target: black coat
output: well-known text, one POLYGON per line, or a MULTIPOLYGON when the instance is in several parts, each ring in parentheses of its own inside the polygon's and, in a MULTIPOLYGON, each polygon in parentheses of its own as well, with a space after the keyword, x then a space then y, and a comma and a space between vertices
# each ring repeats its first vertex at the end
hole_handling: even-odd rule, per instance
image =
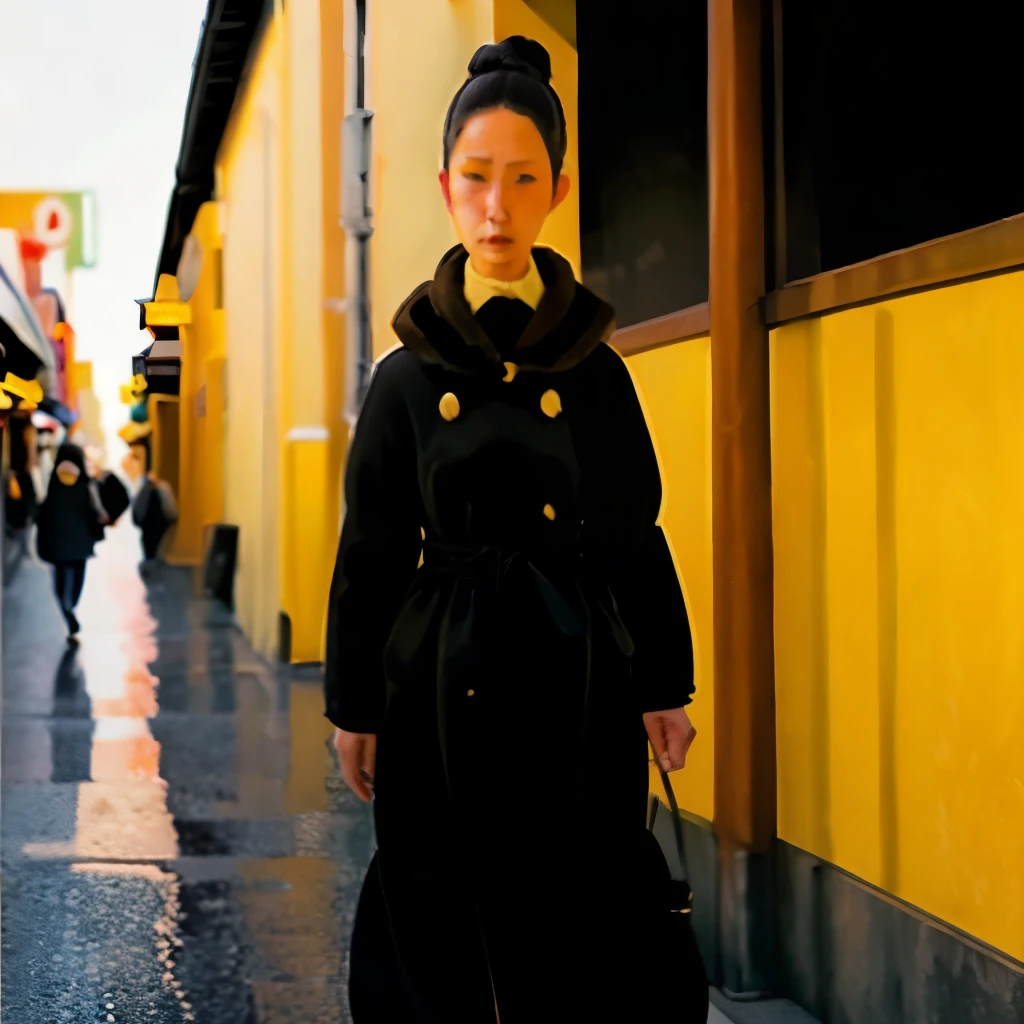
POLYGON ((93 556, 95 543, 104 537, 104 530, 90 494, 84 454, 79 446, 68 444, 59 447, 56 459, 57 466, 64 461, 74 462, 81 472, 76 482, 70 486, 61 483, 55 471, 51 477, 46 498, 39 511, 38 522, 37 551, 41 559, 54 564, 83 561, 93 556))
MULTIPOLYGON (((463 295, 465 250, 457 246, 397 312, 393 326, 403 346, 379 362, 354 433, 345 475, 346 512, 330 595, 325 681, 326 717, 344 730, 379 734, 375 797, 381 878, 396 940, 410 975, 439 1019, 483 1019, 492 978, 504 1024, 529 1018, 529 1002, 552 983, 577 989, 619 942, 608 931, 622 932, 634 838, 643 831, 647 783, 646 739, 641 713, 686 705, 693 691, 693 654, 685 605, 666 540, 656 521, 662 496, 656 456, 630 374, 606 342, 613 328, 613 310, 575 282, 568 262, 547 248, 533 251, 546 290, 536 313, 519 300, 494 298, 473 315, 463 295), (548 941, 560 972, 553 979, 537 966, 548 941), (587 886, 603 885, 601 921, 592 919, 593 897, 587 886), (583 831, 569 823, 576 811, 588 822, 583 831), (580 958, 567 966, 564 949, 576 947, 580 958), (537 953, 523 964, 524 943, 537 953)), ((578 994, 566 1003, 566 1012, 579 1012, 578 994)))

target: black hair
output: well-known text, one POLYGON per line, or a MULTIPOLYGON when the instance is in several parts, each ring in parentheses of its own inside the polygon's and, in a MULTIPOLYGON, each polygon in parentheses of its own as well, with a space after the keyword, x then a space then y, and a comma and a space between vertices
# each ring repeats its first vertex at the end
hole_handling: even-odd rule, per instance
POLYGON ((74 443, 66 442, 58 447, 54 464, 55 466, 65 461, 73 463, 80 471, 83 476, 87 473, 87 468, 85 454, 82 448, 74 443))
POLYGON ((561 102, 550 84, 551 66, 549 53, 541 43, 516 35, 495 44, 486 44, 478 49, 469 63, 469 77, 456 93, 448 109, 443 132, 444 169, 448 169, 452 150, 467 121, 474 115, 486 110, 504 108, 530 118, 539 130, 549 155, 555 188, 562 169, 567 146, 566 122, 561 102))

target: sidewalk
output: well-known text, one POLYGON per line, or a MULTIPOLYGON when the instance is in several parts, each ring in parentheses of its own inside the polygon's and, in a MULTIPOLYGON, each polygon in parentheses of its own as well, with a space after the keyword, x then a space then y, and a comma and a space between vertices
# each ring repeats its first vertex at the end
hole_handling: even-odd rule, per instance
POLYGON ((83 641, 79 651, 66 651, 61 617, 51 597, 48 567, 26 558, 3 595, 2 859, 3 863, 3 1020, 34 1022, 209 1022, 220 1024, 332 1024, 348 1019, 344 1000, 346 943, 373 837, 369 813, 330 772, 319 680, 262 664, 220 608, 192 595, 190 572, 170 570, 147 590, 134 570, 139 557, 136 531, 127 523, 113 531, 89 566, 81 610, 83 641))
MULTIPOLYGON (((191 571, 168 569, 145 585, 134 568, 140 556, 136 531, 127 523, 115 529, 89 565, 80 614, 84 639, 78 651, 65 648, 63 622, 50 593, 50 568, 27 556, 3 592, 3 713, 0 821, 4 883, 2 1016, 12 1021, 249 1024, 342 1024, 349 1021, 345 998, 347 941, 372 843, 371 811, 343 787, 323 744, 327 734, 318 675, 267 666, 254 653, 222 607, 195 595, 191 571)), ((729 1004, 714 992, 710 1024, 814 1024, 781 1004, 729 1004)))

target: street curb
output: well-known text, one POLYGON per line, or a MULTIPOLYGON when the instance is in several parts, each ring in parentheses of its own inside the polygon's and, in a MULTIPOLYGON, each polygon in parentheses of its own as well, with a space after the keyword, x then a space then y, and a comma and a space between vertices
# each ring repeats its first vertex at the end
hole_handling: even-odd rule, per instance
POLYGON ((710 993, 711 1005, 708 1024, 821 1024, 818 1020, 790 1000, 782 999, 768 999, 745 1002, 729 1000, 719 989, 712 988, 710 993))

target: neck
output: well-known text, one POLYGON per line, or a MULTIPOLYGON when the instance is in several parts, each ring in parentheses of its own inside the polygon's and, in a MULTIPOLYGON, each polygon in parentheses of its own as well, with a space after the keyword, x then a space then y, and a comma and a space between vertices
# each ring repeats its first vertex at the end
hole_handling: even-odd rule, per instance
POLYGON ((481 277, 507 282, 518 281, 525 277, 529 270, 529 255, 521 261, 497 264, 486 263, 481 265, 470 255, 470 263, 474 271, 481 277))

